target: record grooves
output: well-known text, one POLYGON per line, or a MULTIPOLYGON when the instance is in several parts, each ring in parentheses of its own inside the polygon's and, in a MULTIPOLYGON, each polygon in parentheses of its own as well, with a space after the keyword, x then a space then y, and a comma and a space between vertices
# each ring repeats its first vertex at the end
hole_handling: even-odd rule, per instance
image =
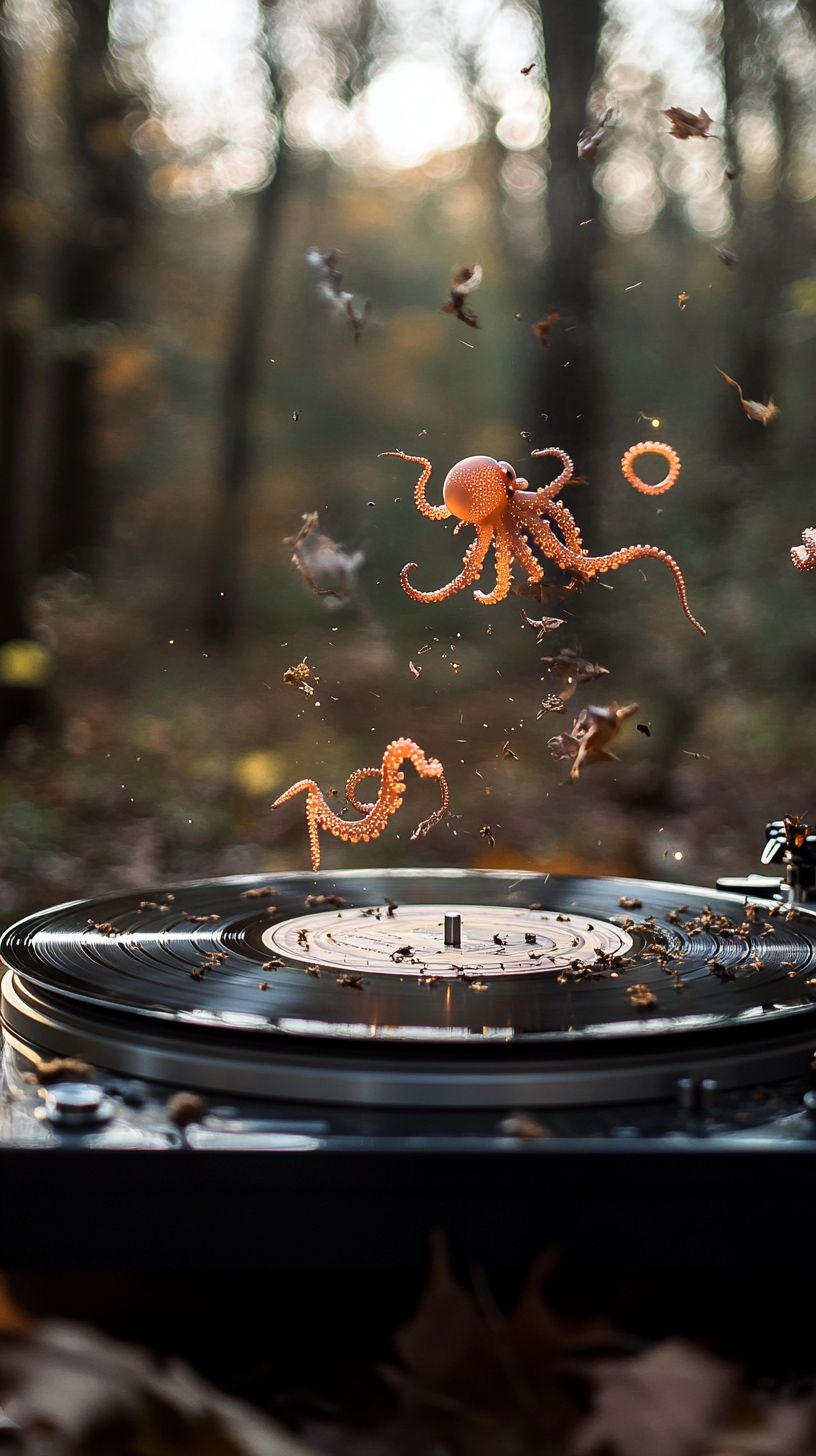
POLYGON ((527 872, 389 870, 248 876, 193 883, 149 896, 125 895, 61 906, 20 922, 4 934, 3 1023, 11 1042, 47 1054, 78 1054, 112 1071, 205 1089, 316 1102, 425 1107, 577 1105, 671 1096, 678 1076, 715 1077, 724 1088, 805 1069, 816 1041, 816 912, 763 900, 748 912, 743 897, 659 882, 540 875, 527 872), (461 914, 461 947, 444 944, 444 912, 461 914))

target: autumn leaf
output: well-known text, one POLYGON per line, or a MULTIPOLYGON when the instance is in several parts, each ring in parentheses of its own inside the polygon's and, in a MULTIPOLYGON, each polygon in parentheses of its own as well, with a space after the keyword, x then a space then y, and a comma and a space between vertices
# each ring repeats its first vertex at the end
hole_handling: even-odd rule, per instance
POLYGON ((693 139, 710 139, 709 132, 712 120, 702 108, 698 116, 679 107, 671 107, 661 112, 672 124, 668 134, 680 140, 693 139))
POLYGON ((597 160, 598 148, 605 135, 605 129, 613 114, 611 107, 606 112, 603 118, 594 128, 590 126, 583 129, 578 138, 577 145, 577 158, 591 165, 597 160))
POLYGON ((549 336, 551 330, 554 324, 559 320, 560 316, 557 311, 550 307, 546 316, 534 324, 530 326, 530 330, 541 342, 543 346, 548 348, 550 343, 549 336))
POLYGON ((480 264, 476 264, 471 267, 463 267, 456 271, 450 281, 450 300, 441 306, 440 311, 455 315, 460 321, 473 328, 479 328, 478 316, 474 311, 466 306, 467 295, 482 283, 483 271, 480 264))

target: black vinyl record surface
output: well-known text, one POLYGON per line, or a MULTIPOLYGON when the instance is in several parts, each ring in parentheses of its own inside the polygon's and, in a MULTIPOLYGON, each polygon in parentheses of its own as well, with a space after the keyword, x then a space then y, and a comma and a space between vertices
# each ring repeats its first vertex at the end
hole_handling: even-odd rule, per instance
POLYGON ((307 1100, 374 1104, 487 1106, 573 1104, 671 1095, 677 1075, 715 1076, 726 1086, 801 1070, 816 1048, 816 913, 805 907, 788 908, 693 887, 620 879, 591 879, 506 871, 388 870, 236 877, 65 905, 25 919, 3 935, 3 1018, 8 1035, 41 1052, 81 1055, 111 1070, 204 1088, 307 1100), (461 947, 445 945, 444 914, 461 915, 461 947))

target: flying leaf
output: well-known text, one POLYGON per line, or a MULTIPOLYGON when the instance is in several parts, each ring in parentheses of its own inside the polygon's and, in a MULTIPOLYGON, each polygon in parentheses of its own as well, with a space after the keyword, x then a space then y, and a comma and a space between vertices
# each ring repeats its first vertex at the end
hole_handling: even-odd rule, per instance
POLYGON ((710 139, 709 132, 712 120, 702 108, 698 116, 679 107, 671 107, 661 112, 672 124, 668 134, 680 140, 693 139, 710 139))
POLYGON ((550 344, 549 334, 554 324, 559 321, 560 316, 557 311, 550 307, 545 317, 544 317, 536 323, 530 326, 530 330, 541 342, 543 346, 548 348, 550 344))
POLYGON ((288 668, 283 674, 283 682, 299 689, 309 696, 314 695, 314 689, 307 680, 311 677, 311 671, 305 657, 300 664, 288 668))
POLYGON ((354 295, 342 289, 343 275, 339 272, 338 263, 341 253, 336 248, 322 254, 317 248, 312 248, 307 254, 307 261, 319 271, 320 277, 318 292, 336 311, 344 315, 348 326, 353 334, 355 345, 359 344, 362 334, 370 319, 373 307, 373 299, 367 299, 361 310, 356 309, 353 301, 354 295))
POLYGON ((303 515, 303 525, 296 537, 284 538, 284 544, 293 546, 292 562, 306 584, 316 594, 327 598, 327 606, 335 608, 347 603, 356 595, 357 587, 356 572, 365 560, 362 551, 350 553, 341 545, 317 530, 318 512, 310 512, 303 515))
POLYGON ((466 306, 467 295, 482 283, 483 271, 480 264, 476 264, 471 267, 463 267, 456 271, 450 281, 450 300, 443 304, 440 311, 455 315, 460 321, 473 328, 479 328, 478 316, 474 311, 466 306))
POLYGON ((617 757, 606 747, 618 734, 625 721, 637 711, 639 705, 635 703, 620 707, 614 702, 605 708, 591 706, 584 708, 576 720, 570 734, 562 734, 550 739, 548 745, 553 758, 557 760, 568 758, 574 759, 571 771, 565 783, 572 783, 578 780, 582 766, 603 762, 618 762, 617 757))
POLYGON ((577 143, 577 158, 591 165, 597 160, 598 148, 605 135, 605 129, 613 114, 611 107, 606 112, 603 118, 594 128, 590 126, 583 129, 579 136, 577 143))
POLYGON ((566 625, 565 619, 559 619, 552 617, 543 617, 540 619, 532 619, 523 608, 521 614, 523 619, 527 626, 538 632, 537 641, 540 642, 548 633, 556 630, 562 626, 566 625))
POLYGON ((604 675, 609 675, 609 670, 597 664, 581 659, 572 648, 563 648, 556 657, 542 657, 541 661, 551 664, 547 671, 565 680, 566 685, 559 695, 565 701, 569 700, 574 694, 579 684, 596 679, 604 675))

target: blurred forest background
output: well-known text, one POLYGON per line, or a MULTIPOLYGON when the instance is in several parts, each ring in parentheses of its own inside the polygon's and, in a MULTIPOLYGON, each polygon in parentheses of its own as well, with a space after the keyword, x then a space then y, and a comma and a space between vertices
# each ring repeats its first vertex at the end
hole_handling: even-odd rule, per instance
POLYGON ((309 865, 303 799, 270 814, 270 799, 301 775, 334 789, 403 733, 446 764, 452 817, 415 844, 409 831, 438 801, 409 769, 405 807, 378 841, 354 847, 323 836, 324 866, 442 864, 644 874, 696 882, 755 868, 766 817, 816 811, 816 578, 794 570, 788 552, 815 518, 816 413, 816 4, 790 0, 354 0, 4 0, 0 63, 0 911, 5 919, 63 898, 184 877, 309 865), (456 574, 471 531, 423 520, 412 503, 417 467, 377 455, 397 448, 432 459, 431 500, 454 462, 476 452, 507 459, 537 487, 554 474, 530 449, 562 445, 589 480, 566 494, 593 554, 645 540, 676 555, 705 639, 683 617, 669 573, 658 562, 635 563, 542 610, 567 620, 542 646, 521 618, 543 608, 517 595, 486 609, 466 591, 434 607, 410 602, 398 583, 403 562, 416 560, 415 585, 438 588, 456 574), (614 700, 641 705, 619 738, 621 764, 590 767, 571 788, 546 745, 582 705, 614 700), (635 494, 619 472, 623 450, 649 437, 669 441, 684 462, 677 485, 656 499, 635 494), (308 512, 343 550, 331 560, 341 596, 317 596, 293 567, 291 544, 308 512), (542 698, 561 687, 539 659, 568 646, 610 670, 580 689, 563 716, 537 715, 542 698), (485 281, 469 297, 479 330, 441 311, 454 269, 480 263, 485 281), (673 139, 660 109, 676 105, 714 118, 710 138, 673 139), (360 337, 308 254, 335 250, 360 337), (781 412, 766 428, 748 418, 718 368, 781 412), (577 137, 611 112, 593 163, 577 159, 577 137), (282 679, 305 656, 316 678, 311 698, 282 679), (556 309, 547 349, 529 327, 556 309))

